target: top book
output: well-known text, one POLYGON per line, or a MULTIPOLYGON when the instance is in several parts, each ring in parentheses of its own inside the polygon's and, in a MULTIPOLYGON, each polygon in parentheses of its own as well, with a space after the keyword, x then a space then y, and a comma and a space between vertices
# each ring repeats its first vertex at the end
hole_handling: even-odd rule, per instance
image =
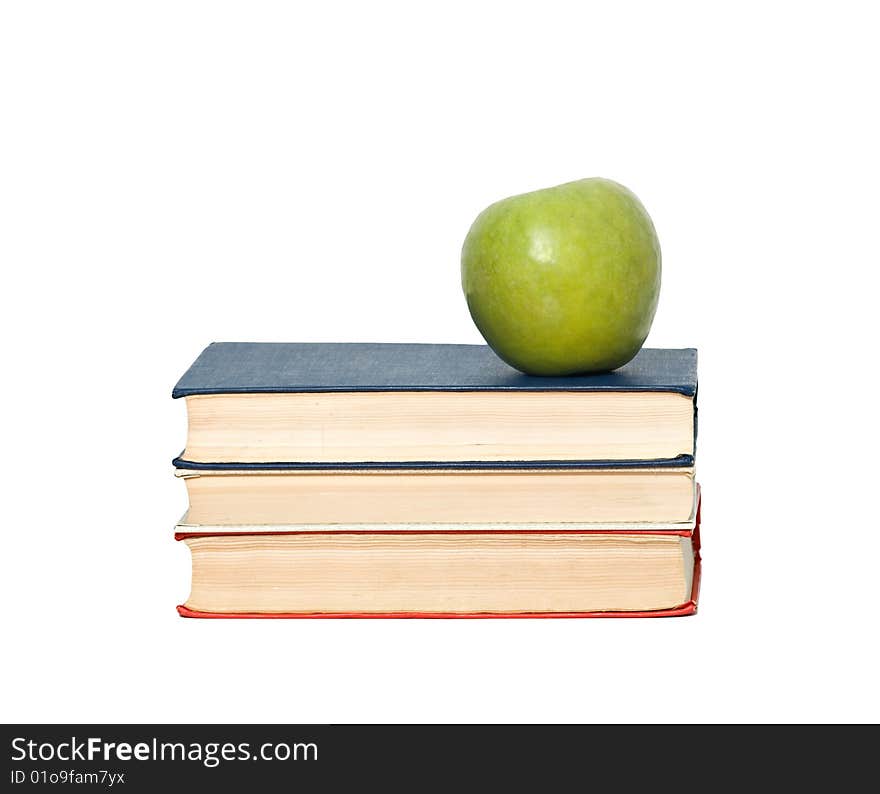
POLYGON ((693 464, 697 383, 697 352, 693 349, 642 349, 632 361, 614 372, 566 377, 531 377, 515 371, 483 345, 290 343, 213 343, 206 348, 174 387, 173 398, 186 398, 189 422, 186 450, 174 463, 181 468, 353 468, 587 466, 688 466, 693 464))

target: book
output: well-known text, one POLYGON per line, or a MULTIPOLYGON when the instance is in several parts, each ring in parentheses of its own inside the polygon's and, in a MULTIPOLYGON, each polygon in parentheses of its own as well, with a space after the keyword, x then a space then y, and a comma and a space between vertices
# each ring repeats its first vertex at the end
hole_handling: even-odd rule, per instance
POLYGON ((631 468, 462 470, 420 469, 393 470, 373 469, 282 471, 205 471, 177 470, 187 487, 190 506, 184 522, 189 525, 375 525, 394 524, 417 527, 424 524, 567 524, 584 525, 596 522, 675 524, 692 522, 695 512, 696 491, 693 468, 631 468))
POLYGON ((185 617, 542 617, 653 616, 692 614, 696 609, 700 577, 699 512, 693 529, 667 532, 544 532, 515 534, 485 532, 357 533, 311 532, 212 535, 183 533, 178 536, 189 547, 192 558, 192 584, 190 596, 178 611, 185 617))
POLYGON ((186 449, 174 462, 179 469, 203 469, 414 468, 529 468, 537 465, 558 468, 663 466, 692 467, 696 433, 697 355, 694 349, 673 350, 643 349, 632 361, 614 372, 557 378, 528 376, 511 369, 484 345, 214 343, 204 350, 174 388, 173 396, 187 401, 188 425, 186 449))

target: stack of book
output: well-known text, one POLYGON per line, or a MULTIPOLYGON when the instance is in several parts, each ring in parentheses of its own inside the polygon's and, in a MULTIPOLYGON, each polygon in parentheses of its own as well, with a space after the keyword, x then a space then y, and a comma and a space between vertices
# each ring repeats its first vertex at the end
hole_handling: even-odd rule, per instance
POLYGON ((179 613, 191 617, 392 617, 651 616, 694 613, 699 582, 699 491, 694 478, 697 375, 695 350, 643 349, 632 362, 611 373, 558 378, 528 377, 506 366, 485 345, 214 343, 204 350, 173 390, 188 406, 188 436, 185 451, 173 462, 188 491, 189 507, 175 534, 191 548, 192 592, 179 613))

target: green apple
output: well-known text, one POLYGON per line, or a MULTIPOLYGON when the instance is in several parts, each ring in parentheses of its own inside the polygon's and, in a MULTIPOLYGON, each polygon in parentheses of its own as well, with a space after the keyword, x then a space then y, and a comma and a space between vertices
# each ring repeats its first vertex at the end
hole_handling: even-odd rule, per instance
POLYGON ((661 253, 653 222, 636 196, 622 185, 603 178, 589 178, 507 198, 489 206, 474 221, 462 246, 462 285, 473 320, 490 346, 506 363, 531 375, 564 375, 613 370, 635 357, 648 335, 657 305, 661 281, 661 253))

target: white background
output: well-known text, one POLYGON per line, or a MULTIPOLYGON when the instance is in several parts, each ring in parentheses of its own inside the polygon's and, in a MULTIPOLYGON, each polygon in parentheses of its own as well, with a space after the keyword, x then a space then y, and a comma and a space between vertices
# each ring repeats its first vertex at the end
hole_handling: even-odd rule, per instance
POLYGON ((820 721, 878 720, 877 346, 878 208, 877 26, 868 3, 615 3, 380 3, 4 3, 0 18, 0 237, 3 277, 3 592, 2 717, 25 721, 820 721), (656 223, 664 254, 663 290, 649 346, 698 346, 701 378, 698 471, 704 490, 704 587, 696 618, 643 621, 185 621, 173 609, 188 595, 189 553, 171 537, 186 498, 169 462, 184 444, 185 405, 170 399, 171 386, 210 340, 479 342, 459 287, 459 251, 470 222, 485 205, 505 196, 595 174, 616 179, 637 192, 656 223))

